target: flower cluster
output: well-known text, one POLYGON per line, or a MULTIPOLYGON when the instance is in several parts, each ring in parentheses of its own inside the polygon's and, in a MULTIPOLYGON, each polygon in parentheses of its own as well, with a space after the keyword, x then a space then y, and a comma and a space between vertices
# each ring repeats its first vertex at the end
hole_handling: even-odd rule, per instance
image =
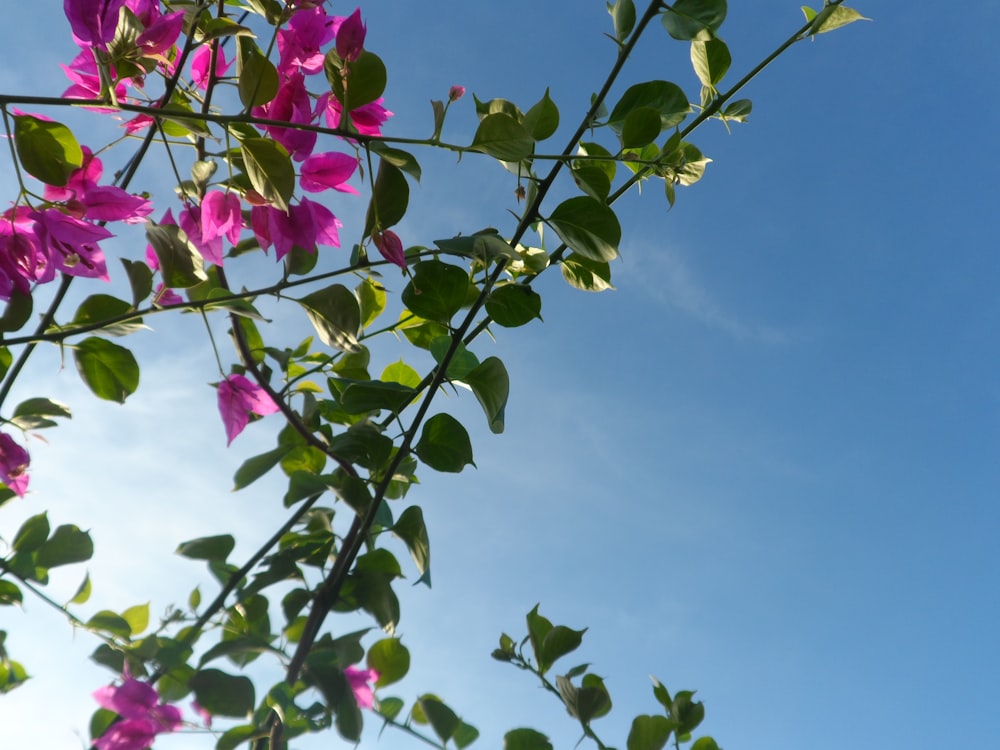
POLYGON ((29 479, 26 471, 30 463, 29 455, 25 449, 19 445, 7 433, 0 433, 0 480, 12 491, 19 496, 23 496, 26 491, 29 479))
MULTIPOLYGON (((15 289, 25 294, 29 293, 34 285, 52 281, 57 273, 108 280, 107 265, 99 243, 114 235, 103 225, 108 222, 141 223, 152 210, 151 202, 115 186, 98 184, 103 172, 102 162, 84 147, 82 166, 72 172, 65 186, 46 185, 44 193, 46 204, 35 207, 19 205, 0 214, 0 299, 9 300, 15 289)), ((20 114, 41 121, 46 118, 20 114)))
POLYGON ((232 374, 218 384, 218 407, 227 432, 228 444, 247 427, 251 413, 261 416, 277 412, 279 408, 263 388, 254 384, 243 375, 232 374))
POLYGON ((94 691, 93 696, 100 706, 119 715, 121 719, 112 724, 94 744, 98 750, 145 750, 152 745, 157 735, 176 731, 182 724, 181 711, 176 707, 162 702, 154 688, 147 683, 132 678, 126 670, 125 678, 120 686, 109 685, 94 691))

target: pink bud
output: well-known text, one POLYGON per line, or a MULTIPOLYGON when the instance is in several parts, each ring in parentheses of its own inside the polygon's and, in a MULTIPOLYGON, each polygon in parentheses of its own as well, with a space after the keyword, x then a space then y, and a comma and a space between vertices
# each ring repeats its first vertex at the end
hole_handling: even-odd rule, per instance
POLYGON ((455 85, 450 88, 449 93, 449 101, 453 102, 458 100, 463 97, 466 91, 465 87, 457 85, 455 85))
POLYGON ((397 234, 389 230, 382 232, 373 232, 372 238, 377 249, 384 259, 398 266, 402 269, 406 269, 406 263, 405 252, 401 241, 397 234))
POLYGON ((336 39, 336 52, 344 60, 350 62, 357 60, 363 50, 366 33, 366 28, 361 19, 360 7, 342 22, 337 32, 336 39))

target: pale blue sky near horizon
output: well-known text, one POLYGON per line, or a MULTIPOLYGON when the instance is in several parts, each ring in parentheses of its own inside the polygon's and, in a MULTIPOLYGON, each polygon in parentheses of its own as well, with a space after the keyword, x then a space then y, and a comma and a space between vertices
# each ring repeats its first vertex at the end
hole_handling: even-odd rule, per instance
MULTIPOLYGON (((544 320, 476 343, 477 354, 503 358, 513 381, 505 434, 492 436, 468 394, 446 398, 441 407, 470 418, 477 468, 454 477, 424 473, 410 497, 429 517, 434 589, 403 585, 400 631, 414 658, 413 674, 383 695, 438 694, 484 734, 475 747, 497 747, 506 728, 530 725, 570 748, 578 738, 570 718, 526 677, 488 658, 500 631, 522 636, 524 614, 537 602, 552 621, 589 629, 579 652, 558 666, 587 662, 607 680, 616 708, 594 727, 610 745, 623 748, 632 715, 655 712, 648 674, 674 689, 697 689, 708 713, 703 729, 728 750, 838 750, 849 743, 932 750, 948 745, 991 746, 1000 652, 996 638, 1000 469, 1000 262, 996 248, 997 62, 991 43, 1000 7, 989 0, 967 3, 960 15, 935 4, 856 0, 852 5, 872 19, 794 46, 748 87, 754 114, 730 134, 714 122, 690 137, 713 161, 700 184, 681 190, 670 212, 657 184, 621 202, 622 259, 613 266, 615 291, 593 296, 568 288, 555 272, 538 280, 544 320)), ((123 408, 94 401, 50 349, 19 387, 20 396, 51 395, 71 403, 76 417, 32 444, 32 492, 0 510, 0 535, 9 536, 25 516, 47 509, 54 520, 94 530, 94 600, 82 610, 123 608, 151 599, 154 613, 183 598, 196 582, 209 591, 199 565, 171 555, 180 540, 224 531, 236 516, 242 555, 279 515, 278 480, 231 494, 231 474, 243 459, 273 445, 267 419, 252 426, 228 449, 214 409, 216 366, 192 316, 132 337, 144 371, 139 393, 123 408)), ((471 98, 500 96, 529 107, 549 86, 564 123, 550 149, 559 150, 614 58, 604 2, 408 3, 365 2, 369 47, 388 63, 390 135, 429 134, 431 100, 462 83, 471 94, 452 108, 444 135, 469 140, 475 127, 471 98)), ((112 676, 85 659, 96 643, 33 601, 26 611, 0 610, 12 655, 25 662, 34 679, 0 701, 0 746, 79 748, 93 705, 88 694, 112 676)), ((509 233, 514 181, 498 165, 470 156, 422 156, 426 174, 398 231, 412 245, 492 225, 509 233)), ((0 92, 59 94, 73 48, 60 2, 6 7, 9 21, 0 27, 0 92)), ((733 52, 732 82, 802 23, 798 1, 733 2, 721 34, 733 52)), ((686 49, 656 25, 638 49, 616 92, 637 81, 665 77, 698 96, 686 49)), ((156 748, 211 747, 207 737, 180 735, 158 739, 156 748)), ((71 594, 83 573, 81 565, 54 577, 54 589, 71 594)), ((396 749, 413 741, 388 729, 377 744, 396 749)), ((329 735, 294 744, 304 750, 340 743, 329 735)))

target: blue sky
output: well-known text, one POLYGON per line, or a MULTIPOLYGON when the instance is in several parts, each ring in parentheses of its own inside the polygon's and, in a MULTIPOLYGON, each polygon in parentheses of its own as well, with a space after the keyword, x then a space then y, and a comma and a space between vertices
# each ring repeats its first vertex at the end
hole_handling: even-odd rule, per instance
MULTIPOLYGON (((538 280, 545 321, 477 342, 476 353, 502 357, 513 381, 505 435, 488 434, 470 397, 449 398, 444 408, 471 419, 477 468, 456 477, 425 474, 413 495, 431 524, 434 589, 405 589, 400 630, 416 661, 411 676, 386 694, 437 693, 484 733, 478 746, 493 747, 510 726, 534 726, 568 748, 577 740, 570 719, 526 678, 488 658, 500 631, 523 634, 523 616, 537 601, 552 620, 589 629, 579 656, 606 678, 617 708, 594 726, 608 742, 622 748, 631 716, 656 711, 647 674, 675 689, 697 689, 708 710, 704 729, 730 750, 830 750, 850 744, 916 748, 990 744, 999 652, 995 639, 1000 432, 998 259, 994 227, 1000 110, 991 91, 998 71, 989 33, 1000 19, 1000 5, 980 0, 953 14, 937 5, 864 0, 855 6, 873 19, 794 47, 747 89, 755 111, 731 136, 715 123, 691 137, 713 161, 701 183, 681 191, 671 212, 657 187, 621 202, 622 258, 613 268, 616 291, 593 296, 568 288, 555 273, 538 280)), ((32 446, 32 493, 2 510, 0 533, 8 537, 23 518, 47 508, 54 519, 91 528, 98 544, 91 607, 120 609, 153 598, 153 612, 185 598, 201 571, 171 554, 179 540, 222 531, 236 514, 244 554, 277 515, 277 482, 230 494, 230 476, 243 458, 271 447, 267 422, 252 426, 227 452, 208 383, 219 376, 193 320, 155 322, 159 335, 135 338, 144 373, 141 389, 125 408, 93 402, 53 351, 39 358, 20 395, 52 395, 71 403, 76 418, 32 446)), ((452 83, 529 106, 549 87, 565 124, 552 142, 559 149, 613 58, 604 3, 388 3, 365 3, 369 44, 390 68, 391 134, 430 133, 430 98, 443 98, 452 83)), ((13 745, 78 748, 93 706, 88 694, 110 676, 84 659, 95 644, 32 601, 26 613, 0 612, 11 650, 36 677, 0 702, 0 734, 13 745)), ((498 165, 430 156, 400 233, 415 245, 490 225, 509 233, 514 184, 498 165)), ((58 94, 65 86, 57 66, 74 53, 59 2, 13 7, 0 31, 0 91, 58 94)), ((734 54, 733 81, 802 22, 796 2, 734 3, 721 33, 734 54)), ((624 75, 623 84, 663 77, 698 92, 685 47, 654 27, 624 75)), ((445 136, 469 141, 475 126, 470 96, 451 111, 445 136)), ((209 741, 173 736, 156 747, 208 747, 209 741)), ((81 572, 55 577, 54 588, 72 594, 81 572)), ((394 749, 410 742, 387 731, 380 744, 394 749)))

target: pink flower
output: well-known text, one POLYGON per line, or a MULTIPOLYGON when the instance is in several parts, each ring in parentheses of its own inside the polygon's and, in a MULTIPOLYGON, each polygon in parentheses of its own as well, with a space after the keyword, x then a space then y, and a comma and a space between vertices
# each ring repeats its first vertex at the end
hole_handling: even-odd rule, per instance
MULTIPOLYGON (((212 50, 211 46, 206 44, 199 47, 191 57, 191 78, 196 87, 203 89, 207 87, 209 79, 209 68, 212 50)), ((219 78, 225 75, 232 63, 226 60, 223 48, 219 45, 216 59, 215 76, 219 78)))
MULTIPOLYGON (((359 134, 381 136, 381 125, 394 114, 382 106, 383 99, 379 98, 373 102, 362 106, 351 111, 351 122, 359 134)), ((337 128, 341 127, 342 111, 342 103, 334 96, 325 94, 318 99, 317 110, 323 113, 328 127, 337 128)))
POLYGON ((205 260, 219 266, 223 265, 222 236, 206 237, 203 232, 202 215, 202 206, 189 205, 180 211, 178 223, 191 242, 198 250, 205 260))
POLYGON ((64 0, 64 11, 71 25, 73 36, 79 46, 104 48, 113 38, 117 27, 120 9, 125 5, 125 0, 64 0))
POLYGON ((392 230, 386 230, 383 232, 373 232, 372 237, 374 244, 384 259, 396 265, 405 270, 406 266, 405 252, 400 238, 392 230))
POLYGON ((336 33, 336 52, 344 61, 351 62, 357 60, 363 50, 366 33, 366 28, 361 19, 360 7, 349 16, 343 20, 336 33))
POLYGON ((161 55, 174 46, 180 34, 183 25, 184 14, 181 10, 167 15, 159 15, 146 26, 145 31, 136 39, 136 44, 145 56, 152 57, 161 55))
POLYGON ((351 666, 344 669, 344 674, 348 681, 353 692, 358 706, 363 709, 371 708, 374 702, 373 687, 369 684, 378 681, 379 675, 377 671, 370 669, 362 670, 351 666))
POLYGON ((206 728, 211 728, 213 718, 211 713, 205 709, 196 701, 192 701, 191 706, 192 710, 201 718, 203 723, 206 728))
POLYGON ((455 85, 450 87, 449 94, 449 101, 453 102, 459 100, 467 92, 464 86, 455 85))
MULTIPOLYGON (((253 110, 253 116, 297 124, 311 124, 314 118, 311 97, 306 88, 303 73, 297 72, 287 76, 281 83, 277 94, 272 101, 253 110)), ((311 154, 316 142, 317 133, 275 126, 265 126, 264 129, 272 139, 283 145, 295 161, 302 161, 311 154)))
POLYGON ((17 495, 23 497, 26 491, 29 479, 26 472, 30 462, 29 455, 25 449, 19 445, 7 433, 0 433, 0 478, 7 487, 17 495))
POLYGON ((323 71, 324 55, 322 48, 334 38, 334 19, 328 16, 324 8, 317 7, 306 10, 300 10, 294 13, 285 27, 278 32, 277 41, 280 54, 280 61, 277 67, 280 74, 287 76, 300 71, 307 74, 315 74, 323 71))
POLYGON ((287 214, 270 206, 255 206, 251 211, 251 226, 260 247, 265 251, 273 244, 276 251, 276 259, 280 260, 295 247, 311 252, 316 252, 319 245, 339 247, 339 230, 341 223, 330 211, 320 204, 303 197, 298 204, 290 206, 287 214))
POLYGON ((358 194, 358 190, 344 183, 352 176, 358 165, 358 159, 347 154, 331 152, 311 156, 305 159, 300 170, 300 184, 303 190, 311 192, 320 192, 330 188, 344 193, 358 194))
POLYGON ((242 224, 241 201, 236 193, 214 190, 207 193, 201 203, 202 242, 207 242, 223 236, 227 238, 231 244, 237 244, 242 230, 242 224))
POLYGON ((126 669, 125 678, 120 686, 109 685, 94 691, 93 696, 101 707, 121 715, 121 720, 114 723, 94 744, 100 750, 145 750, 151 746, 157 734, 178 730, 182 722, 180 711, 174 706, 161 702, 155 689, 147 683, 132 678, 126 669))
POLYGON ((262 387, 254 384, 244 376, 237 374, 232 374, 218 384, 218 405, 227 434, 228 445, 240 434, 249 422, 249 414, 264 415, 273 413, 279 410, 278 406, 262 387))
POLYGON ((55 267, 71 276, 90 277, 109 281, 104 254, 97 243, 114 235, 104 228, 65 214, 53 207, 40 211, 31 212, 30 216, 34 221, 34 231, 48 257, 49 263, 44 270, 44 274, 36 280, 43 283, 53 279, 55 267))
POLYGON ((45 200, 64 203, 69 214, 78 218, 85 218, 92 221, 122 221, 133 224, 143 222, 152 209, 152 205, 149 200, 133 194, 115 186, 101 186, 97 184, 103 173, 102 162, 86 147, 82 147, 84 154, 83 165, 72 173, 65 186, 46 186, 44 192, 45 200))

